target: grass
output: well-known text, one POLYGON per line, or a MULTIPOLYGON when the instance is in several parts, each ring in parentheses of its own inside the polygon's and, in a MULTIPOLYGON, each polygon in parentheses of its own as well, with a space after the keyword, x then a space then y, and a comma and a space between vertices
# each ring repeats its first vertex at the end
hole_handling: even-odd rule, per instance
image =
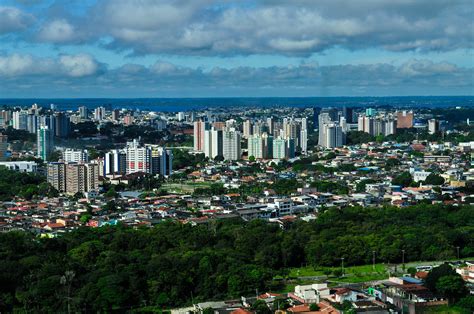
MULTIPOLYGON (((324 267, 314 268, 310 266, 304 266, 306 267, 294 268, 290 269, 289 276, 291 278, 306 277, 321 276, 325 276, 327 272, 332 273, 337 269, 342 269, 339 267, 324 267)), ((383 264, 375 264, 375 270, 373 269, 373 265, 364 265, 356 266, 344 267, 344 271, 345 275, 350 277, 355 276, 361 276, 369 274, 377 274, 381 273, 385 275, 387 272, 386 266, 383 264)))
POLYGON ((206 188, 210 187, 212 183, 210 182, 196 182, 188 181, 190 182, 178 183, 167 183, 162 185, 161 189, 166 190, 171 193, 186 194, 188 194, 193 193, 196 188, 206 188))
POLYGON ((470 314, 470 311, 464 308, 463 308, 456 306, 442 305, 444 306, 439 306, 431 307, 424 309, 423 312, 425 314, 470 314))

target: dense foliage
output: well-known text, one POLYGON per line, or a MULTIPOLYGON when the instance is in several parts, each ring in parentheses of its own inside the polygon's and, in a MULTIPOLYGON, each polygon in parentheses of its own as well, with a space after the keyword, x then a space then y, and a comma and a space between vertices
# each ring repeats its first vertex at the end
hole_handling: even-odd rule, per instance
MULTIPOLYGON (((39 239, 30 234, 13 232, 0 234, 0 311, 23 310, 33 312, 65 312, 69 302, 72 311, 98 311, 114 309, 118 311, 153 305, 158 308, 189 304, 193 297, 195 302, 204 300, 236 297, 275 288, 271 279, 276 275, 286 275, 288 267, 298 267, 304 264, 316 265, 339 265, 342 256, 348 265, 371 263, 372 251, 377 251, 377 262, 401 262, 401 249, 405 250, 405 261, 442 259, 455 257, 457 245, 461 248, 461 256, 472 256, 474 252, 474 211, 472 207, 451 207, 420 205, 406 208, 363 208, 329 209, 312 222, 296 222, 283 231, 278 225, 256 220, 246 223, 239 221, 213 221, 195 226, 171 222, 145 229, 134 229, 122 226, 93 229, 80 229, 54 239, 39 239)), ((435 289, 448 293, 458 284, 454 279, 436 280, 435 289)))
POLYGON ((6 169, 5 167, 0 167, 0 201, 6 201, 11 200, 16 196, 18 196, 29 200, 34 197, 49 196, 54 196, 58 194, 58 192, 46 182, 46 178, 37 174, 23 173, 6 169))

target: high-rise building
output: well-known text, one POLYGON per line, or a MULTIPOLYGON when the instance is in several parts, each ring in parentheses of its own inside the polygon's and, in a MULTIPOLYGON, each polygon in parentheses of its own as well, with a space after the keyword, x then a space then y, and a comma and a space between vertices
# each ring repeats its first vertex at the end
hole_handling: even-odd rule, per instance
POLYGON ((273 140, 273 159, 285 159, 287 158, 286 147, 287 147, 286 140, 282 138, 277 138, 273 140))
POLYGON ((59 112, 55 113, 55 132, 54 132, 56 137, 65 138, 69 137, 70 129, 70 118, 63 112, 59 112))
POLYGON ((27 130, 28 112, 26 111, 20 110, 22 111, 14 111, 12 117, 13 123, 12 127, 15 129, 20 130, 27 130))
POLYGON ((376 114, 376 110, 373 108, 367 108, 365 111, 365 115, 368 117, 374 117, 376 114))
POLYGON ((431 119, 429 120, 428 121, 428 130, 429 134, 434 134, 438 132, 439 130, 439 121, 435 119, 431 119))
POLYGON ((28 114, 27 117, 27 131, 30 133, 36 134, 37 130, 39 126, 39 117, 35 114, 28 114))
POLYGON ((345 136, 342 127, 336 122, 332 123, 327 123, 322 126, 321 131, 323 135, 323 140, 319 145, 327 148, 331 148, 340 147, 344 145, 345 136))
POLYGON ((181 121, 185 120, 185 113, 183 112, 178 112, 176 115, 176 119, 179 121, 181 121))
POLYGON ((126 156, 126 152, 121 150, 115 149, 105 154, 104 163, 104 173, 105 175, 114 174, 124 174, 126 173, 127 163, 126 156))
POLYGON ((51 130, 50 130, 48 126, 42 126, 38 129, 37 136, 37 156, 47 162, 49 154, 53 151, 54 147, 54 143, 53 134, 51 130))
POLYGON ((345 118, 346 122, 351 124, 355 122, 354 119, 354 112, 352 107, 348 107, 344 106, 342 110, 342 116, 345 118))
POLYGON ((263 159, 264 157, 264 138, 258 135, 252 135, 247 139, 248 145, 247 144, 248 151, 248 155, 249 159, 252 156, 257 159, 263 159))
POLYGON ((223 131, 213 127, 209 130, 205 130, 204 133, 204 153, 206 157, 213 159, 217 157, 218 156, 223 156, 223 131))
POLYGON ((375 119, 370 116, 365 116, 361 115, 358 119, 358 130, 361 131, 362 131, 371 135, 375 135, 375 119))
POLYGON ((0 127, 6 128, 9 126, 12 119, 12 111, 10 110, 1 110, 0 113, 0 127))
POLYGON ((111 117, 113 121, 118 122, 120 119, 120 111, 119 109, 115 109, 113 110, 112 111, 112 117, 111 117))
POLYGON ((67 191, 66 190, 66 164, 62 162, 50 162, 47 166, 47 179, 48 183, 52 185, 55 189, 61 192, 67 191))
POLYGON ((274 121, 273 117, 269 117, 268 119, 267 117, 267 122, 268 134, 273 135, 274 129, 274 121))
POLYGON ((7 160, 8 142, 8 136, 6 135, 0 134, 0 161, 5 161, 7 160))
POLYGON ((299 145, 300 143, 301 152, 304 154, 306 154, 308 149, 307 148, 308 135, 307 130, 307 120, 306 118, 302 118, 301 123, 301 127, 299 145))
POLYGON ((225 160, 237 160, 241 159, 241 133, 233 128, 223 130, 223 156, 225 160))
POLYGON ((99 165, 95 163, 65 163, 66 188, 65 191, 68 194, 84 193, 85 192, 95 191, 98 189, 99 181, 99 165))
POLYGON ((327 135, 326 137, 325 131, 328 129, 324 127, 324 125, 339 121, 338 120, 338 112, 336 109, 332 108, 323 108, 320 113, 318 117, 318 132, 319 130, 318 139, 318 145, 321 146, 326 147, 326 141, 327 135))
POLYGON ((208 123, 201 120, 194 122, 194 150, 197 151, 204 151, 204 141, 205 131, 209 129, 209 127, 208 123))
POLYGON ((248 157, 252 156, 258 159, 267 159, 272 158, 273 154, 273 136, 269 135, 265 132, 263 134, 259 135, 254 134, 248 138, 248 157))
POLYGON ((409 111, 398 111, 397 114, 397 128, 401 129, 406 128, 411 128, 413 127, 414 115, 412 111, 408 112, 409 111))
POLYGON ((141 147, 136 139, 131 142, 127 143, 126 151, 127 169, 127 174, 134 173, 138 172, 151 173, 151 149, 147 147, 141 147))
POLYGON ((79 107, 79 115, 81 119, 86 120, 88 119, 88 108, 86 106, 83 106, 79 107))
POLYGON ((133 125, 134 121, 134 119, 133 115, 129 114, 127 114, 126 116, 125 114, 124 121, 124 125, 130 126, 128 125, 133 125))
POLYGON ((66 149, 63 153, 63 161, 65 162, 86 163, 89 161, 89 155, 87 150, 86 149, 80 150, 70 149, 66 149))
POLYGON ((166 150, 165 148, 156 146, 151 146, 151 160, 152 174, 160 174, 164 176, 168 176, 172 174, 172 169, 173 155, 171 150, 166 150))
POLYGON ((243 122, 243 138, 248 139, 252 134, 253 136, 253 126, 250 120, 247 120, 243 122))
POLYGON ((106 108, 104 107, 96 107, 94 111, 94 119, 97 121, 103 121, 101 120, 105 119, 106 113, 106 108))

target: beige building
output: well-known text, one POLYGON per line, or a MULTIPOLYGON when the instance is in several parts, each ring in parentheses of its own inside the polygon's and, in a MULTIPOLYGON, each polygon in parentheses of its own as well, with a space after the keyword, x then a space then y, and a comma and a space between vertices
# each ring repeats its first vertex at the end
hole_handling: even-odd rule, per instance
POLYGON ((99 185, 99 165, 95 163, 70 163, 57 162, 48 164, 47 177, 50 184, 60 192, 65 192, 68 194, 75 194, 79 192, 82 193, 97 190, 99 185))

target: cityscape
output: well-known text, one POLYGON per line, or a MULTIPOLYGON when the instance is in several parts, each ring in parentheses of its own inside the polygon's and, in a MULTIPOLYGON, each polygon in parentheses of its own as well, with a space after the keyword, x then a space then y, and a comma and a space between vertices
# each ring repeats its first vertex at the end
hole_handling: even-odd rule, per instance
POLYGON ((474 57, 474 3, 464 0, 322 1, 118 0, 3 0, 0 9, 0 313, 315 314, 441 314, 474 314, 474 57))

